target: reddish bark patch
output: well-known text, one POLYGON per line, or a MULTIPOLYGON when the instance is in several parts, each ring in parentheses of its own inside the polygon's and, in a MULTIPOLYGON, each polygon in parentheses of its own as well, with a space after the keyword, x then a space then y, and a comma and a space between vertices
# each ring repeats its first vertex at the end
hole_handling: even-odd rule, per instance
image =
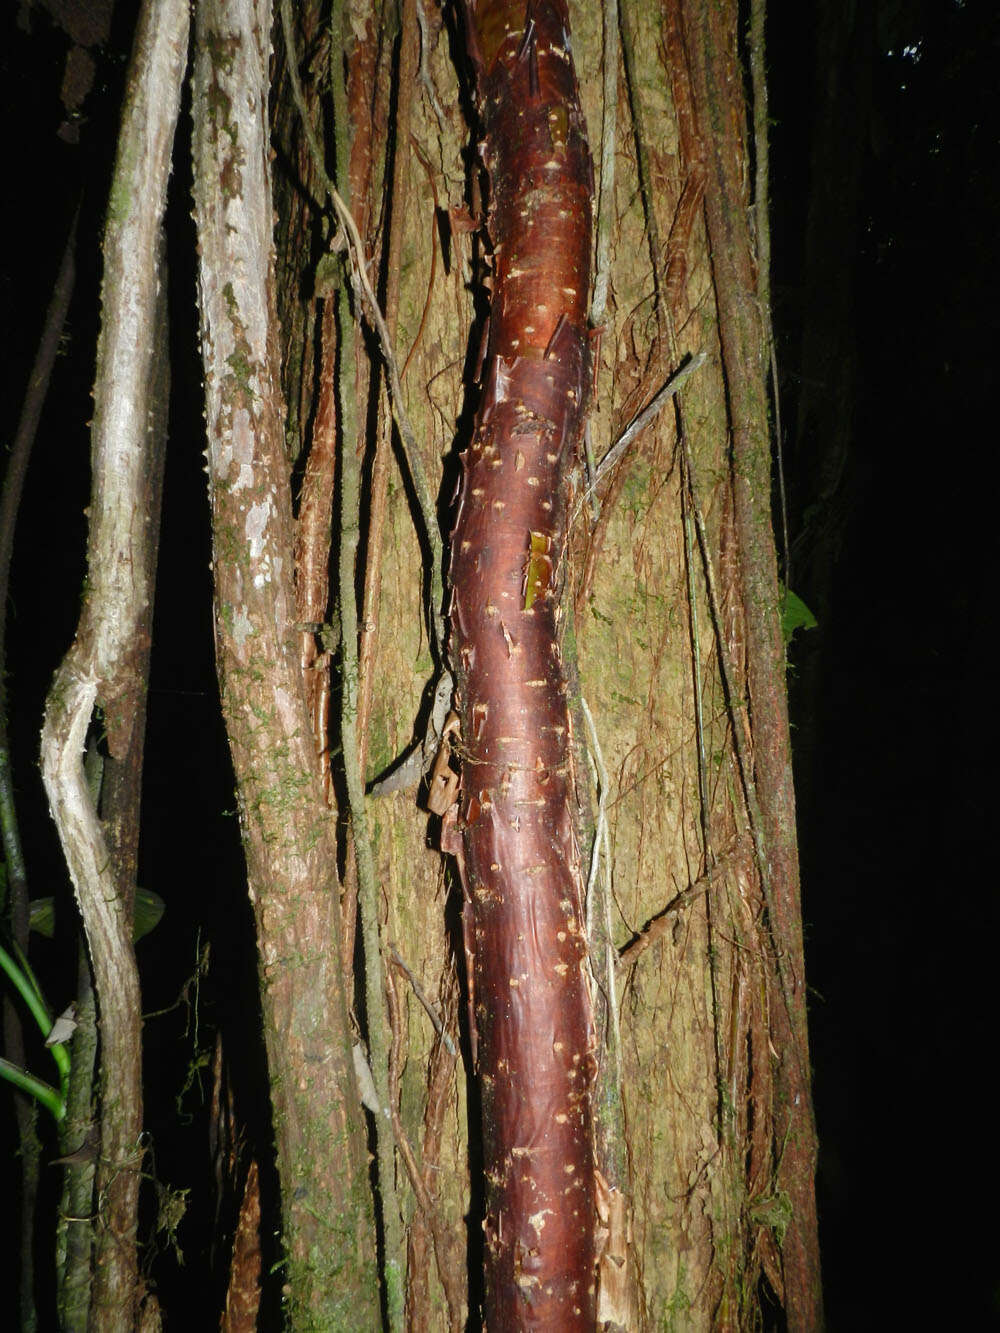
POLYGON ((469 49, 476 69, 483 158, 490 180, 488 227, 495 273, 483 392, 472 441, 463 457, 463 483, 452 547, 452 650, 461 719, 463 874, 470 912, 486 1183, 486 1319, 490 1328, 594 1328, 594 1155, 589 1093, 594 1071, 594 1035, 587 969, 582 887, 571 813, 570 723, 559 637, 569 470, 580 438, 588 367, 587 324, 593 178, 563 4, 482 4, 467 7, 469 49))

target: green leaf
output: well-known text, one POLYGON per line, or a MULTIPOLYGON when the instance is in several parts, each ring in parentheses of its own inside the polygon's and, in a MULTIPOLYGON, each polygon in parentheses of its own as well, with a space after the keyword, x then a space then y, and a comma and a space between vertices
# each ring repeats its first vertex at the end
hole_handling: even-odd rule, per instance
POLYGON ((792 590, 779 583, 781 595, 781 624, 783 639, 786 646, 790 643, 797 629, 811 629, 818 625, 817 619, 807 605, 792 590))
MULTIPOLYGON (((164 899, 152 892, 138 887, 136 891, 133 932, 133 940, 137 941, 150 933, 160 921, 165 909, 164 899)), ((52 897, 31 900, 29 906, 29 924, 31 929, 47 938, 53 938, 55 926, 55 901, 52 897)))
POLYGON ((152 931, 159 922, 165 910, 165 902, 160 896, 153 892, 137 887, 136 893, 133 932, 133 937, 136 942, 152 931))
POLYGON ((53 938, 55 927, 55 909, 53 896, 40 899, 32 899, 29 903, 29 928, 47 938, 53 938))

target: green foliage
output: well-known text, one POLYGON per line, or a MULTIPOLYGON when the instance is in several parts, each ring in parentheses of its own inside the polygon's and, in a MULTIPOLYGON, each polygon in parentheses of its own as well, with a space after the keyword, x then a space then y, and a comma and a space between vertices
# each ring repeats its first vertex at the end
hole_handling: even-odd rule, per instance
MULTIPOLYGON (((133 929, 133 940, 137 942, 152 931, 160 921, 165 910, 165 902, 158 894, 140 888, 136 888, 133 929)), ((54 897, 31 899, 29 906, 29 928, 46 938, 54 938, 56 912, 54 897)))
MULTIPOLYGON (((44 1105, 58 1122, 65 1117, 70 1070, 70 1055, 62 1042, 52 1042, 48 1047, 56 1064, 60 1078, 60 1089, 56 1090, 20 1067, 6 1060, 0 1060, 0 1076, 44 1105)), ((14 944, 17 960, 0 945, 0 967, 21 996, 44 1037, 48 1038, 53 1031, 54 1026, 39 985, 26 959, 14 944)))
POLYGON ((157 1209, 155 1229, 157 1248, 172 1250, 178 1264, 183 1266, 184 1258, 177 1236, 178 1229, 187 1211, 189 1188, 176 1189, 158 1180, 154 1180, 157 1202, 157 1209))
POLYGON ((758 1197, 750 1202, 750 1219, 756 1224, 768 1227, 774 1231, 779 1247, 783 1242, 786 1230, 792 1218, 792 1205, 788 1194, 780 1190, 771 1195, 758 1197))
POLYGON ((786 649, 798 629, 811 629, 818 625, 817 619, 807 605, 790 589, 779 583, 781 599, 781 625, 783 638, 786 649))

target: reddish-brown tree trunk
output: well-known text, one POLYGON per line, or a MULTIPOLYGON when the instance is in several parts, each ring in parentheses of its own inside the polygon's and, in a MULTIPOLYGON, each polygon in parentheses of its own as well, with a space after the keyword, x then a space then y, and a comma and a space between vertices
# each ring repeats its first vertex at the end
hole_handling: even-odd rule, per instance
POLYGON ((567 685, 558 643, 569 471, 580 437, 589 358, 587 329, 593 177, 569 40, 566 3, 469 3, 465 8, 489 184, 487 228, 494 259, 494 288, 481 403, 472 440, 463 458, 464 476, 452 550, 452 654, 458 689, 464 793, 458 812, 471 928, 486 1192, 486 1322, 491 1329, 593 1329, 595 1320, 594 1160, 589 1091, 595 1063, 581 881, 569 801, 572 779, 567 685))

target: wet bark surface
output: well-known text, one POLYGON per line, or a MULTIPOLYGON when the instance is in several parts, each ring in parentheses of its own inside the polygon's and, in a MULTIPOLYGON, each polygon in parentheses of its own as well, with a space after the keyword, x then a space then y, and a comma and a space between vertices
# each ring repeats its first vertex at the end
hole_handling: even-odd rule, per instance
POLYGON ((565 4, 467 5, 466 20, 483 133, 481 149, 489 180, 487 229, 494 261, 494 284, 481 402, 471 443, 463 456, 463 481, 452 547, 451 653, 458 684, 463 790, 458 816, 467 897, 486 1186, 486 1321, 491 1329, 594 1327, 594 1156, 589 1092, 595 1066, 579 857, 571 813, 571 741, 566 679, 558 641, 569 475, 580 437, 588 372, 587 308, 593 183, 591 163, 570 48, 565 4))

